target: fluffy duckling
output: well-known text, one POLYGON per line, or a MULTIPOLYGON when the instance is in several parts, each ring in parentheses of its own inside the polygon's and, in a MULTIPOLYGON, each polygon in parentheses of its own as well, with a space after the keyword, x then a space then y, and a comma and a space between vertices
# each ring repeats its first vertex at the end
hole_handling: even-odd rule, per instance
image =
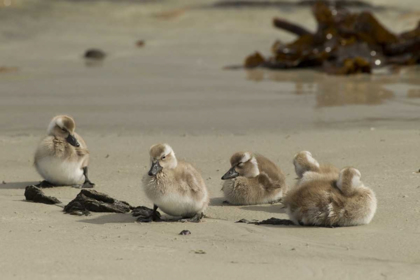
POLYGON ((159 208, 168 215, 186 218, 192 218, 191 221, 197 222, 203 217, 203 213, 207 207, 209 202, 209 194, 201 174, 188 162, 177 160, 173 149, 167 144, 155 144, 150 149, 150 153, 151 167, 148 173, 143 178, 143 185, 146 195, 154 204, 154 210, 151 219, 158 220, 158 214, 157 209, 159 208))
POLYGON ((221 179, 226 180, 223 185, 222 190, 227 201, 232 204, 239 205, 245 205, 269 203, 278 202, 287 191, 287 187, 284 175, 278 166, 268 159, 261 155, 255 154, 248 152, 238 152, 233 154, 230 160, 231 168, 221 179))
POLYGON ((337 180, 340 170, 334 166, 329 164, 320 164, 312 155, 309 151, 300 151, 295 157, 293 161, 294 166, 298 181, 298 184, 304 180, 309 180, 319 178, 324 178, 333 180, 337 180))
POLYGON ((288 193, 284 201, 290 220, 297 225, 316 226, 353 226, 367 224, 371 221, 376 211, 377 205, 377 201, 374 192, 363 184, 360 179, 361 175, 360 171, 354 168, 348 167, 336 173, 334 168, 328 169, 332 171, 323 173, 319 170, 309 171, 303 173, 295 188, 288 193))
POLYGON ((85 142, 82 137, 75 132, 76 125, 74 120, 70 116, 60 115, 53 118, 48 127, 47 134, 49 135, 43 139, 39 144, 36 151, 34 161, 36 169, 45 181, 40 184, 42 186, 66 185, 79 186, 91 187, 95 185, 88 179, 88 172, 89 152, 85 142))

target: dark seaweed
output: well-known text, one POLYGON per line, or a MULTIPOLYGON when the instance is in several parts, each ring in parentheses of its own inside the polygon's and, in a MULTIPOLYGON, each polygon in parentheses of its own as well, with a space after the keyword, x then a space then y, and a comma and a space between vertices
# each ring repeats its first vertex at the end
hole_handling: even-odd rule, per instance
POLYGON ((64 212, 72 214, 78 214, 82 213, 87 214, 91 211, 94 212, 106 212, 125 213, 129 212, 134 208, 126 202, 117 200, 103 193, 98 192, 94 190, 81 190, 77 197, 64 207, 64 212))
POLYGON ((242 219, 236 222, 237 223, 242 223, 260 225, 294 225, 294 224, 291 220, 283 219, 278 219, 273 217, 271 218, 266 220, 260 221, 250 221, 246 219, 242 219))
POLYGON ((57 199, 57 198, 49 196, 46 196, 42 190, 38 187, 34 185, 30 185, 32 186, 27 186, 25 189, 25 193, 24 193, 26 200, 40 203, 51 204, 57 204, 62 202, 57 199))
POLYGON ((191 232, 188 230, 183 230, 178 234, 181 235, 191 235, 191 232))
POLYGON ((402 65, 412 65, 420 62, 420 24, 413 30, 396 35, 387 30, 370 12, 353 13, 343 8, 329 6, 323 1, 313 4, 313 12, 318 24, 317 31, 312 33, 297 24, 276 18, 273 21, 274 26, 300 36, 293 42, 286 44, 276 41, 272 47, 273 56, 266 58, 257 52, 247 57, 244 64, 246 68, 264 67, 274 69, 305 68, 322 68, 327 74, 340 74, 371 73, 373 69, 393 64, 402 65))
POLYGON ((102 60, 106 57, 106 53, 103 51, 99 49, 90 49, 85 52, 84 57, 89 59, 102 60))

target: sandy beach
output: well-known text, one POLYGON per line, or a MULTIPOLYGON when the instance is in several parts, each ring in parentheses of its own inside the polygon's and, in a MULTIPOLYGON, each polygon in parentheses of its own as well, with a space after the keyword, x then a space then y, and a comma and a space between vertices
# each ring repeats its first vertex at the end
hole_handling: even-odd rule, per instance
MULTIPOLYGON (((0 74, 0 279, 235 279, 279 278, 290 279, 418 279, 420 274, 420 193, 419 129, 420 83, 418 66, 367 76, 337 77, 310 70, 272 72, 265 70, 223 70, 224 66, 241 64, 245 56, 258 49, 269 54, 269 46, 277 39, 288 41, 294 37, 271 27, 271 17, 278 16, 293 19, 312 29, 314 21, 308 9, 218 9, 206 7, 213 1, 161 1, 144 3, 101 1, 12 1, 12 6, 0 8, 0 66, 15 69, 0 74), (41 180, 33 165, 34 152, 52 117, 64 113, 75 117, 78 132, 85 138, 91 153, 90 176, 97 190, 134 205, 152 206, 141 189, 141 178, 149 168, 148 148, 154 143, 167 142, 172 146, 178 158, 189 160, 201 171, 211 195, 211 202, 202 223, 139 223, 129 214, 94 213, 85 217, 66 215, 59 206, 25 202, 24 188, 41 180), (286 174, 288 186, 293 186, 296 177, 291 159, 300 150, 309 150, 321 162, 328 162, 338 167, 353 166, 361 170, 363 182, 374 190, 378 199, 378 210, 370 225, 345 228, 319 228, 288 226, 260 226, 234 223, 240 219, 288 218, 280 205, 228 206, 222 204, 221 177, 229 168, 229 156, 239 150, 259 152, 277 163, 286 174), (100 65, 88 66, 82 57, 87 48, 100 48, 108 54, 100 65), (186 228, 192 232, 188 237, 177 234, 186 228), (145 46, 140 48, 134 44, 139 40, 145 40, 145 46)), ((420 12, 413 1, 374 0, 373 4, 397 7, 374 13, 391 31, 398 32, 415 27, 420 17, 420 12)), ((79 193, 79 188, 57 187, 44 192, 67 203, 79 193)))

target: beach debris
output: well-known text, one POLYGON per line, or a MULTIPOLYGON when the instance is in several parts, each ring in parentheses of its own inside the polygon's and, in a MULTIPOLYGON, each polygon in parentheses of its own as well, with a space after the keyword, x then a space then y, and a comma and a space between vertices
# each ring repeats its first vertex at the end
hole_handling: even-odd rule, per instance
POLYGON ((191 235, 191 232, 188 230, 183 230, 178 234, 181 235, 191 235))
POLYGON ((46 196, 42 190, 38 187, 34 185, 30 185, 25 188, 25 193, 24 193, 26 200, 35 202, 39 203, 52 204, 57 204, 61 203, 61 201, 54 197, 50 196, 46 196))
POLYGON ((99 49, 89 49, 85 52, 84 56, 85 58, 95 60, 102 60, 106 57, 106 53, 103 51, 99 49))
MULTIPOLYGON (((235 222, 236 223, 244 223, 249 224, 247 223, 252 223, 252 222, 246 219, 241 219, 235 222)), ((258 220, 253 220, 253 222, 256 222, 258 220)))
POLYGON ((103 193, 98 192, 94 190, 89 190, 85 189, 80 191, 76 198, 69 203, 63 208, 65 213, 80 215, 78 214, 83 213, 84 215, 89 214, 88 211, 97 212, 106 212, 125 213, 130 212, 130 210, 134 208, 126 202, 117 200, 103 193))
POLYGON ((255 223, 258 225, 294 225, 294 224, 291 220, 285 219, 280 219, 272 217, 272 218, 255 223))
POLYGON ((143 40, 139 40, 136 42, 136 46, 139 47, 144 47, 145 45, 145 41, 143 40))
POLYGON ((196 254, 206 254, 206 252, 202 250, 195 250, 191 251, 194 252, 196 254))
POLYGON ((317 32, 313 33, 294 23, 275 17, 273 21, 274 26, 298 36, 296 40, 290 43, 276 41, 272 47, 272 56, 267 58, 257 52, 247 57, 244 63, 244 67, 249 68, 261 67, 273 69, 312 68, 322 68, 327 74, 346 75, 360 73, 372 73, 373 69, 391 65, 411 65, 420 63, 420 24, 413 30, 398 34, 394 34, 389 31, 368 11, 357 13, 352 13, 346 9, 339 6, 330 6, 324 1, 316 1, 312 9, 318 24, 317 32))
POLYGON ((157 211, 154 212, 154 210, 145 206, 139 206, 132 209, 132 215, 135 217, 137 217, 137 222, 144 223, 153 222, 151 221, 157 222, 162 221, 161 216, 161 214, 157 211))
POLYGON ((45 180, 43 181, 42 181, 36 185, 35 186, 39 188, 50 188, 57 187, 57 186, 45 180))
POLYGON ((82 216, 90 216, 91 214, 91 212, 90 211, 85 209, 83 205, 79 202, 75 202, 72 206, 72 210, 71 208, 67 213, 71 215, 82 216))
POLYGON ((237 221, 236 223, 242 223, 260 225, 294 225, 294 224, 291 220, 285 219, 280 219, 272 217, 272 218, 266 220, 260 221, 254 220, 250 221, 246 219, 242 219, 237 221))
POLYGON ((6 184, 6 183, 3 179, 2 184, 6 184))

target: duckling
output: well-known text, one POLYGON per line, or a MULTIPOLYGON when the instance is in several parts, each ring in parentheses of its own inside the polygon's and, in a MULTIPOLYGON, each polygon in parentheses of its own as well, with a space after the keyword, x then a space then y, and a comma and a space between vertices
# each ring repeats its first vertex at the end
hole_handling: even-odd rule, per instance
MULTIPOLYGON (((149 171, 143 178, 143 185, 146 195, 154 204, 153 214, 151 220, 155 221, 159 219, 157 209, 159 208, 168 215, 191 219, 190 221, 196 222, 200 221, 209 202, 209 194, 201 174, 189 163, 177 159, 173 150, 168 144, 155 144, 150 149, 150 153, 151 167, 149 171)), ((147 217, 141 221, 151 221, 147 217)))
POLYGON ((334 166, 329 164, 320 164, 312 155, 309 151, 302 151, 295 155, 293 162, 295 169, 297 175, 298 183, 303 181, 308 180, 319 178, 325 178, 333 180, 337 180, 340 170, 334 166))
POLYGON ((261 155, 248 152, 238 152, 233 154, 230 160, 231 164, 231 169, 220 179, 226 180, 223 185, 222 190, 227 201, 232 204, 239 205, 246 205, 278 202, 287 191, 287 186, 285 182, 285 176, 277 165, 265 157, 261 155))
POLYGON ((58 115, 53 118, 48 127, 47 132, 48 136, 41 141, 38 146, 35 154, 34 163, 38 173, 42 176, 45 181, 41 182, 40 186, 47 186, 68 185, 77 186, 92 187, 95 185, 88 179, 88 174, 89 152, 86 144, 82 137, 75 132, 76 127, 75 122, 70 116, 64 115, 58 115))
MULTIPOLYGON (((376 197, 373 191, 362 183, 360 179, 361 175, 360 171, 351 167, 343 168, 337 175, 335 168, 331 168, 332 172, 327 172, 323 174, 321 170, 304 172, 297 184, 285 197, 284 202, 288 214, 291 221, 296 225, 315 226, 327 226, 331 227, 340 226, 353 226, 367 224, 371 221, 376 211, 377 205, 376 197)), ((315 163, 312 167, 317 165, 315 163)))

